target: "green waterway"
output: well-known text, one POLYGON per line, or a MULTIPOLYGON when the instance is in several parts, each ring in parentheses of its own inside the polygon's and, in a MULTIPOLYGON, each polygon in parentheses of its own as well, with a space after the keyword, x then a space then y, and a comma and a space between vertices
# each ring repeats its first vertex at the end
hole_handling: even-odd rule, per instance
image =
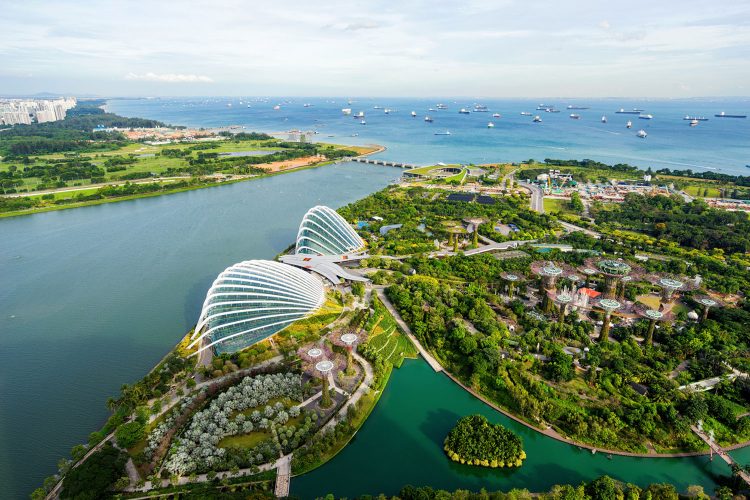
MULTIPOLYGON (((643 485, 656 482, 671 482, 683 491, 690 484, 702 484, 708 493, 713 493, 716 475, 729 474, 729 467, 718 458, 711 462, 708 457, 664 459, 607 456, 601 453, 594 454, 541 435, 502 415, 469 394, 444 375, 435 372, 421 359, 407 360, 401 368, 393 372, 388 385, 377 406, 351 443, 327 464, 305 475, 293 478, 291 482, 291 493, 305 499, 333 493, 337 496, 386 493, 395 494, 404 484, 423 485, 452 490, 457 488, 499 490, 527 488, 533 491, 544 491, 554 484, 577 483, 606 474, 625 481, 643 485), (489 469, 457 464, 447 459, 442 450, 443 439, 461 415, 481 413, 494 422, 503 424, 521 435, 528 458, 519 469, 489 469)), ((750 460, 750 454, 746 448, 733 454, 744 462, 750 460)))

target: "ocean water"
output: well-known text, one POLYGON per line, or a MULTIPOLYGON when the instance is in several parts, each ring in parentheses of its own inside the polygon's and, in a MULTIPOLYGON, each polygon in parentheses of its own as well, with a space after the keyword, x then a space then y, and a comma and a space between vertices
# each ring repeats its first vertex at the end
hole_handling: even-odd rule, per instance
POLYGON ((710 170, 739 175, 750 175, 750 119, 717 118, 713 115, 721 112, 750 115, 750 98, 725 99, 649 100, 598 99, 484 100, 489 112, 457 113, 460 108, 472 109, 477 100, 445 98, 441 101, 433 99, 355 98, 349 106, 346 98, 270 98, 184 98, 116 99, 108 101, 108 110, 123 115, 158 119, 172 124, 199 127, 238 125, 250 131, 281 132, 292 130, 316 131, 313 140, 347 144, 381 144, 388 148, 378 156, 383 159, 417 164, 450 163, 482 163, 552 158, 561 159, 592 159, 608 163, 628 163, 643 168, 690 169, 697 172, 710 170), (638 119, 638 115, 615 114, 621 108, 638 108, 654 117, 650 120, 638 119), (682 118, 686 116, 706 116, 710 119, 693 128, 682 118), (542 102, 560 109, 561 113, 547 113, 534 109, 542 102), (532 123, 532 116, 521 116, 521 112, 539 113, 542 123, 532 123), (359 110, 365 113, 366 126, 353 117, 359 110), (446 110, 428 111, 440 102, 447 106, 446 110), (635 136, 641 128, 649 135, 644 140, 635 136), (567 110, 568 105, 590 107, 585 110, 567 110), (352 108, 352 116, 343 116, 341 108, 352 108), (570 119, 570 113, 580 114, 580 120, 570 119), (423 121, 427 114, 433 118, 432 124, 423 121), (625 127, 628 120, 633 122, 632 130, 625 127), (500 113, 502 118, 493 118, 492 113, 500 113), (391 108, 391 114, 384 114, 384 108, 391 108), (602 115, 608 118, 607 124, 601 122, 602 115), (434 133, 451 131, 449 136, 434 133), (418 114, 415 118, 410 117, 411 110, 418 114), (495 128, 486 127, 491 120, 495 128))

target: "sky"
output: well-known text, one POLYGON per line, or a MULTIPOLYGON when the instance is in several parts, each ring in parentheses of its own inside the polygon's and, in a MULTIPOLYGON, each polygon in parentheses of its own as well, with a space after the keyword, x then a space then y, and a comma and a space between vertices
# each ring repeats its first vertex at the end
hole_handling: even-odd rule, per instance
POLYGON ((0 11, 0 95, 48 92, 76 95, 125 96, 339 96, 614 97, 651 97, 750 96, 750 0, 575 0, 409 0, 241 1, 237 0, 183 1, 161 0, 139 1, 2 0, 0 11))

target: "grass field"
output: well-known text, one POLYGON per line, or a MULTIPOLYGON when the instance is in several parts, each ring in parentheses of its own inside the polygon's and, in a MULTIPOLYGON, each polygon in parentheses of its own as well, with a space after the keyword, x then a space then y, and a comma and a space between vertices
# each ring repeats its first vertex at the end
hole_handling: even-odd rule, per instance
POLYGON ((719 188, 710 184, 707 183, 703 184, 693 184, 685 186, 683 190, 688 194, 695 197, 708 197, 712 198, 719 197, 721 193, 719 188))
POLYGON ((544 198, 543 203, 545 212, 549 213, 552 212, 559 212, 565 214, 578 215, 578 213, 574 211, 570 208, 570 202, 566 200, 550 198, 544 198))
MULTIPOLYGON (((140 143, 133 143, 113 151, 72 154, 59 153, 29 157, 30 163, 26 163, 16 160, 0 160, 0 172, 6 171, 14 165, 19 171, 26 167, 45 164, 55 160, 76 158, 90 162, 101 168, 106 170, 105 161, 110 158, 119 157, 136 159, 135 163, 126 165, 124 170, 105 173, 104 182, 119 181, 125 174, 152 173, 158 176, 164 174, 170 169, 188 168, 187 158, 179 158, 162 155, 163 149, 184 150, 196 146, 196 143, 179 143, 163 145, 151 145, 140 143)), ((230 140, 218 141, 203 144, 212 147, 192 153, 193 158, 199 153, 263 152, 269 154, 279 151, 276 140, 261 141, 257 140, 244 140, 238 141, 230 140)), ((22 178, 23 185, 18 186, 18 190, 32 190, 45 183, 38 177, 22 178)), ((375 147, 326 144, 337 149, 351 149, 361 154, 374 151, 375 147)), ((90 179, 75 179, 65 182, 66 187, 91 185, 90 179)))

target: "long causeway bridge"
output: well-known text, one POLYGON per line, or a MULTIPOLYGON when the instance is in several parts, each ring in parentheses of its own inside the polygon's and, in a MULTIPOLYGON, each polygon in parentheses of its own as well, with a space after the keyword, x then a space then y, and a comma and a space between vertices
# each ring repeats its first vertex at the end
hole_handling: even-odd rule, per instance
POLYGON ((359 157, 351 157, 345 158, 341 161, 350 161, 369 164, 378 165, 389 166, 407 169, 410 169, 418 167, 417 165, 381 160, 361 156, 359 157))

